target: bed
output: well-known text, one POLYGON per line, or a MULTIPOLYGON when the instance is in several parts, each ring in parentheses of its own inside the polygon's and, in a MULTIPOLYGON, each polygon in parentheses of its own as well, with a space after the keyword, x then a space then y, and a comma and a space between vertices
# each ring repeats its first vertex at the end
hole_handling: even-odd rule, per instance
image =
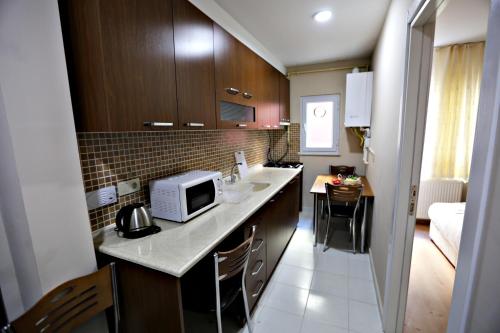
POLYGON ((462 229, 464 216, 465 202, 459 202, 457 203, 434 203, 429 207, 428 214, 431 220, 429 236, 434 243, 454 266, 456 267, 462 229))

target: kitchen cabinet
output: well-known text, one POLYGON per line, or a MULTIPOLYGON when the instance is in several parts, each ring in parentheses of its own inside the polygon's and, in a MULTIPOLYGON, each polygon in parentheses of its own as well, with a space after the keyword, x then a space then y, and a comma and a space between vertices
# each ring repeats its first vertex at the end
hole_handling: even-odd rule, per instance
POLYGON ((259 127, 256 120, 256 101, 258 97, 255 94, 255 88, 258 84, 258 79, 256 71, 258 57, 250 50, 218 25, 214 22, 213 26, 214 32, 214 51, 215 71, 217 128, 237 128, 242 129, 259 127))
POLYGON ((279 119, 280 123, 290 123, 290 82, 285 75, 280 74, 279 77, 279 119))
POLYGON ((156 124, 164 128, 178 128, 177 111, 173 21, 171 0, 74 0, 60 0, 60 9, 74 112, 77 131, 137 131, 146 129, 145 124, 156 124))
POLYGON ((260 78, 260 83, 257 89, 258 94, 257 109, 257 116, 259 128, 266 129, 275 129, 279 128, 279 72, 266 62, 264 60, 260 60, 258 64, 258 70, 257 72, 260 78))
POLYGON ((362 72, 360 73, 348 73, 346 79, 346 94, 345 117, 345 127, 370 127, 371 117, 371 113, 373 77, 373 72, 362 72))
POLYGON ((213 31, 212 20, 202 13, 187 0, 173 0, 175 57, 177 96, 177 103, 179 123, 179 129, 216 129, 215 101, 215 76, 213 46, 213 31))

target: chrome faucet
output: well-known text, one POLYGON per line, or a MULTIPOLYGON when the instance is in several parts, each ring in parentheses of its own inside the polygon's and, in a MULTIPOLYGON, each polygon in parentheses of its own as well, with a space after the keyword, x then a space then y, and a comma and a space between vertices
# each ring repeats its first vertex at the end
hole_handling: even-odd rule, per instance
POLYGON ((234 172, 234 168, 239 165, 243 165, 241 164, 243 163, 240 162, 236 163, 232 166, 230 178, 230 182, 228 183, 233 184, 236 182, 236 176, 234 172))

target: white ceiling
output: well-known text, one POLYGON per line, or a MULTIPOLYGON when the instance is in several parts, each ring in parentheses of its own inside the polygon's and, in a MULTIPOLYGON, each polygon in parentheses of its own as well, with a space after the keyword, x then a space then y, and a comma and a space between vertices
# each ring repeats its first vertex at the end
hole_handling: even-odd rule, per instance
POLYGON ((384 22, 389 0, 221 0, 214 0, 284 64, 288 66, 302 65, 366 57, 371 55, 384 22), (329 22, 320 24, 313 20, 312 16, 317 12, 329 8, 333 13, 333 17, 329 22))
POLYGON ((481 41, 485 40, 487 29, 487 24, 490 2, 489 0, 450 0, 436 19, 435 39, 434 46, 440 46, 470 42, 481 41))

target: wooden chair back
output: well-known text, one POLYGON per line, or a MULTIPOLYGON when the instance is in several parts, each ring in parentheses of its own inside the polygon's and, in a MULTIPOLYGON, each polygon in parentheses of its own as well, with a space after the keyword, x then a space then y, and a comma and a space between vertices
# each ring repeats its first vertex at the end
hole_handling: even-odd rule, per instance
POLYGON ((330 165, 330 174, 332 175, 336 175, 340 174, 343 176, 355 175, 356 168, 355 166, 335 165, 330 165))
MULTIPOLYGON (((20 317, 11 323, 11 327, 14 332, 22 333, 41 332, 45 333, 52 332, 70 332, 99 313, 114 305, 117 307, 117 299, 114 269, 114 262, 91 274, 68 281, 57 287, 44 296, 33 307, 20 317)), ((115 315, 118 313, 115 308, 115 315)), ((116 318, 115 325, 117 325, 116 318)))
POLYGON ((338 186, 327 183, 325 183, 327 201, 332 204, 357 205, 360 201, 362 190, 362 185, 354 186, 346 186, 342 185, 338 186))
POLYGON ((250 236, 242 243, 235 248, 229 251, 223 252, 217 252, 218 260, 218 271, 219 281, 223 281, 232 277, 240 272, 244 269, 250 255, 253 241, 255 233, 255 228, 256 227, 252 228, 250 236))

